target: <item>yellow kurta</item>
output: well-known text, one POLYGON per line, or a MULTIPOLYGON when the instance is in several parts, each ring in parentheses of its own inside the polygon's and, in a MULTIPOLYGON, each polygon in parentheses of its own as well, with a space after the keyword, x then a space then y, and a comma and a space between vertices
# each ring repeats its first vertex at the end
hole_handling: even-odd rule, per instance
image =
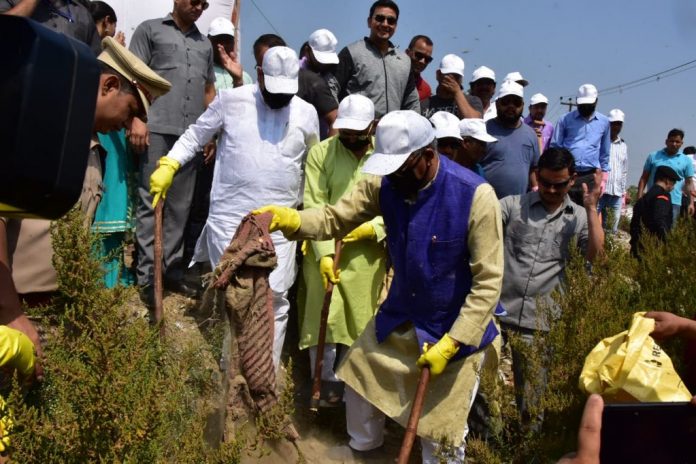
MULTIPOLYGON (((415 365, 420 349, 412 326, 397 328, 381 345, 376 342, 373 322, 372 321, 347 354, 337 373, 339 378, 374 405, 398 422, 404 424, 418 377, 415 365)), ((469 262, 472 272, 472 286, 457 318, 449 331, 450 336, 468 346, 479 346, 485 330, 492 317, 500 294, 503 270, 502 224, 499 204, 491 185, 483 184, 476 189, 472 203, 469 220, 468 247, 470 254, 469 262)), ((436 439, 446 435, 456 446, 461 443, 477 371, 481 366, 483 354, 477 353, 447 366, 444 373, 432 379, 425 407, 418 430, 419 435, 436 439)), ((322 239, 342 236, 363 222, 381 214, 379 201, 380 177, 367 176, 333 206, 300 211, 301 226, 289 239, 322 239)), ((498 338, 486 351, 486 365, 494 369, 498 359, 494 354, 500 344, 498 338)))
MULTIPOLYGON (((386 235, 381 215, 369 220, 376 232, 377 240, 365 240, 344 244, 340 261, 340 281, 333 290, 327 327, 326 342, 352 345, 376 311, 378 299, 384 277, 386 256, 383 240, 386 235)), ((305 181, 304 202, 305 208, 320 208, 327 204, 334 204, 364 176, 360 170, 372 151, 371 147, 363 158, 358 160, 352 152, 344 147, 337 137, 331 137, 312 147, 309 152, 305 168, 305 181)), ((332 240, 312 241, 303 262, 304 293, 300 292, 299 310, 300 338, 299 347, 303 349, 317 344, 320 320, 320 314, 325 292, 319 270, 319 261, 321 257, 334 254, 336 243, 332 240)))

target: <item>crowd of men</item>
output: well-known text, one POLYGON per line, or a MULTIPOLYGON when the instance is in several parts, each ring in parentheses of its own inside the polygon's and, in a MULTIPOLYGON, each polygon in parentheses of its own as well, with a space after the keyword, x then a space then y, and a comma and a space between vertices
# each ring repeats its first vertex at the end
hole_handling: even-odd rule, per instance
MULTIPOLYGON (((576 108, 554 123, 545 119, 549 99, 542 94, 524 95, 529 82, 516 70, 500 81, 488 66, 474 69, 467 83, 463 58, 444 53, 437 68, 435 91, 423 77, 437 46, 427 35, 415 35, 403 53, 391 40, 399 24, 399 7, 391 0, 376 0, 367 16, 368 35, 337 51, 338 39, 327 28, 312 32, 297 54, 276 34, 261 35, 253 44, 256 83, 243 69, 234 46, 235 27, 227 18, 216 18, 205 35, 195 24, 208 5, 207 0, 175 0, 171 13, 139 24, 126 50, 124 35, 116 32, 117 14, 106 2, 74 0, 0 0, 0 12, 28 17, 92 47, 102 67, 90 162, 81 201, 86 220, 103 242, 107 286, 136 284, 146 307, 154 306, 154 207, 164 201, 164 283, 167 290, 195 298, 201 292, 198 268, 215 267, 243 218, 251 211, 273 213, 271 228, 278 264, 269 277, 275 325, 273 360, 279 366, 291 307, 288 292, 297 280, 301 282, 299 296, 300 349, 308 349, 312 361, 323 355, 324 405, 345 402, 349 445, 338 453, 371 453, 383 445, 385 414, 405 426, 420 368, 427 365, 434 376, 419 426, 424 462, 435 462, 436 439, 446 434, 463 460, 468 412, 477 393, 482 367, 496 368, 502 334, 517 334, 527 343, 554 324, 537 309, 540 302, 554 306, 551 294, 561 283, 573 243, 590 263, 603 253, 605 234, 616 234, 628 188, 628 148, 620 135, 626 115, 619 109, 600 114, 596 86, 585 83, 578 88, 576 108), (319 310, 328 281, 334 283, 324 352, 318 354, 319 310), (136 255, 134 276, 119 257, 134 229, 136 255), (300 280, 296 260, 296 240, 304 240, 300 280)), ((8 271, 1 275, 2 322, 28 336, 40 356, 41 340, 19 305, 48 302, 57 288, 47 220, 0 220, 0 260, 8 271)), ((638 187, 638 199, 631 228, 633 253, 639 257, 639 237, 646 229, 664 240, 679 214, 694 215, 694 159, 681 150, 685 132, 675 128, 668 133, 665 148, 648 155, 638 187)), ((524 354, 511 352, 518 406, 527 425, 536 427, 541 419, 527 414, 536 395, 527 384, 524 354)))

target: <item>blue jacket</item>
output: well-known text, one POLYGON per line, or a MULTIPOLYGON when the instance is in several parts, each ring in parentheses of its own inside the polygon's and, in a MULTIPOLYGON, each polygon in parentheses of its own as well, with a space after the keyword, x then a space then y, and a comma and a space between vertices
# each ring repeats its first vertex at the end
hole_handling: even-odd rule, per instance
MULTIPOLYGON (((383 178, 380 193, 380 206, 387 231, 387 243, 395 275, 388 296, 376 316, 376 338, 381 344, 396 327, 410 321, 415 327, 420 346, 425 342, 436 342, 452 327, 471 289, 472 277, 469 261, 468 238, 468 223, 475 190, 484 180, 475 174, 440 155, 439 172, 429 187, 418 192, 415 202, 410 203, 391 185, 387 176, 383 178)), ((457 357, 462 357, 488 345, 499 334, 491 320, 479 347, 461 347, 457 357)))

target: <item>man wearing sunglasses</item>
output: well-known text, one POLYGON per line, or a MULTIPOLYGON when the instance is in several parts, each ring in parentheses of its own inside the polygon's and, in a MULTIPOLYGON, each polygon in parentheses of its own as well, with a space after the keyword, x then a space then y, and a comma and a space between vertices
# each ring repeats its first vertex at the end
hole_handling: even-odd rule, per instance
POLYGON ((499 204, 491 187, 471 171, 438 154, 436 133, 430 121, 413 111, 395 111, 384 116, 377 125, 375 151, 361 169, 369 174, 335 204, 302 211, 269 205, 254 213, 273 212, 271 230, 281 230, 290 240, 341 238, 366 221, 382 214, 387 232, 386 241, 394 272, 394 277, 386 299, 347 354, 336 375, 346 383, 345 393, 349 449, 334 450, 342 456, 378 449, 383 445, 385 414, 406 427, 410 408, 403 407, 412 401, 422 366, 429 365, 432 377, 419 426, 424 462, 432 462, 437 438, 447 437, 458 449, 458 457, 462 456, 468 411, 477 387, 478 371, 485 354, 493 350, 498 331, 492 317, 498 301, 503 270, 502 235, 499 204), (423 354, 424 343, 430 344, 423 354))
POLYGON ((438 111, 446 111, 455 115, 458 119, 469 118, 481 118, 483 110, 483 106, 479 98, 464 93, 462 87, 465 65, 464 61, 458 56, 454 54, 448 54, 443 57, 440 63, 440 66, 436 73, 438 84, 435 95, 425 100, 421 101, 421 111, 424 116, 429 118, 438 111))
POLYGON ((422 35, 416 35, 411 40, 408 47, 405 51, 411 60, 411 69, 415 79, 415 83, 420 101, 427 99, 433 94, 430 86, 422 77, 422 73, 428 65, 432 62, 433 44, 432 40, 428 36, 422 35))
MULTIPOLYGON (((550 148, 543 153, 538 162, 537 174, 539 191, 505 197, 500 202, 503 221, 505 265, 501 302, 508 314, 501 318, 503 330, 518 334, 523 342, 532 344, 537 330, 548 331, 550 322, 546 313, 537 310, 537 301, 541 299, 557 314, 561 309, 556 306, 551 296, 552 292, 559 289, 570 252, 571 243, 574 239, 587 261, 591 261, 603 251, 604 233, 597 211, 597 206, 600 195, 599 182, 590 192, 587 185, 583 185, 583 207, 579 206, 571 200, 568 194, 576 181, 575 160, 570 151, 564 148, 550 148)), ((529 413, 530 405, 538 405, 538 392, 543 390, 546 380, 546 373, 543 367, 533 389, 525 377, 526 371, 524 354, 513 346, 513 368, 518 408, 526 424, 535 427, 540 426, 541 417, 532 418, 529 413)))
POLYGON ((392 0, 378 0, 371 6, 367 24, 370 30, 370 35, 343 48, 339 54, 339 61, 335 73, 338 89, 339 102, 349 94, 357 93, 366 96, 372 100, 375 106, 375 113, 377 120, 391 111, 405 109, 420 111, 419 99, 414 76, 411 71, 411 61, 405 53, 399 51, 390 40, 396 30, 399 13, 399 7, 392 0))
MULTIPOLYGON (((130 44, 131 51, 172 84, 171 91, 152 105, 147 124, 136 117, 128 134, 129 141, 136 152, 142 153, 139 159, 139 181, 138 192, 140 199, 136 212, 136 243, 138 255, 137 280, 143 301, 148 307, 154 304, 153 282, 154 205, 149 186, 150 176, 161 162, 160 158, 168 153, 187 127, 195 122, 215 96, 215 81, 213 51, 210 41, 198 30, 195 23, 209 4, 204 0, 174 0, 172 12, 165 17, 145 21, 136 28, 130 44)), ((196 296, 199 289, 183 281, 185 265, 183 259, 184 225, 188 219, 196 181, 196 163, 190 163, 179 171, 164 205, 163 230, 164 285, 166 289, 189 296, 196 296)))

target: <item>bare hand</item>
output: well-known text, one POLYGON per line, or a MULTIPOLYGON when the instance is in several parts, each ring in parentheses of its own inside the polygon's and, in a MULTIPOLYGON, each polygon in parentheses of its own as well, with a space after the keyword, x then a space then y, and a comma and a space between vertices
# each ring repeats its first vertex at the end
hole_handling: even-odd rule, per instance
POLYGON ((557 464, 599 464, 601 438, 602 416, 603 408, 604 404, 601 396, 593 393, 588 399, 585 406, 578 433, 578 452, 563 457, 557 464))
POLYGON ((587 183, 582 183, 583 197, 583 203, 584 207, 596 210, 601 194, 600 181, 601 183, 601 174, 599 174, 599 180, 597 174, 595 174, 595 180, 593 189, 590 191, 587 183))
POLYGON ((118 31, 115 35, 114 38, 118 43, 125 47, 126 46, 125 39, 125 35, 122 31, 118 31))
POLYGON ((243 76, 243 69, 236 53, 234 52, 227 53, 222 45, 217 44, 217 46, 223 68, 232 76, 234 81, 242 82, 243 76))
POLYGON ((452 94, 455 94, 461 91, 461 87, 459 83, 453 76, 449 75, 443 75, 440 85, 448 92, 452 94))
POLYGON ((668 312, 660 311, 652 311, 645 314, 645 317, 655 319, 655 327, 651 335, 655 340, 662 340, 671 338, 678 334, 681 330, 685 322, 684 318, 668 312))
POLYGON ((204 164, 208 165, 209 164, 214 161, 216 153, 216 142, 213 140, 205 145, 203 153, 204 159, 204 164))
POLYGON ((134 117, 131 124, 130 130, 127 132, 127 136, 130 143, 135 152, 142 153, 146 151, 149 144, 149 131, 146 123, 136 117, 134 117))

